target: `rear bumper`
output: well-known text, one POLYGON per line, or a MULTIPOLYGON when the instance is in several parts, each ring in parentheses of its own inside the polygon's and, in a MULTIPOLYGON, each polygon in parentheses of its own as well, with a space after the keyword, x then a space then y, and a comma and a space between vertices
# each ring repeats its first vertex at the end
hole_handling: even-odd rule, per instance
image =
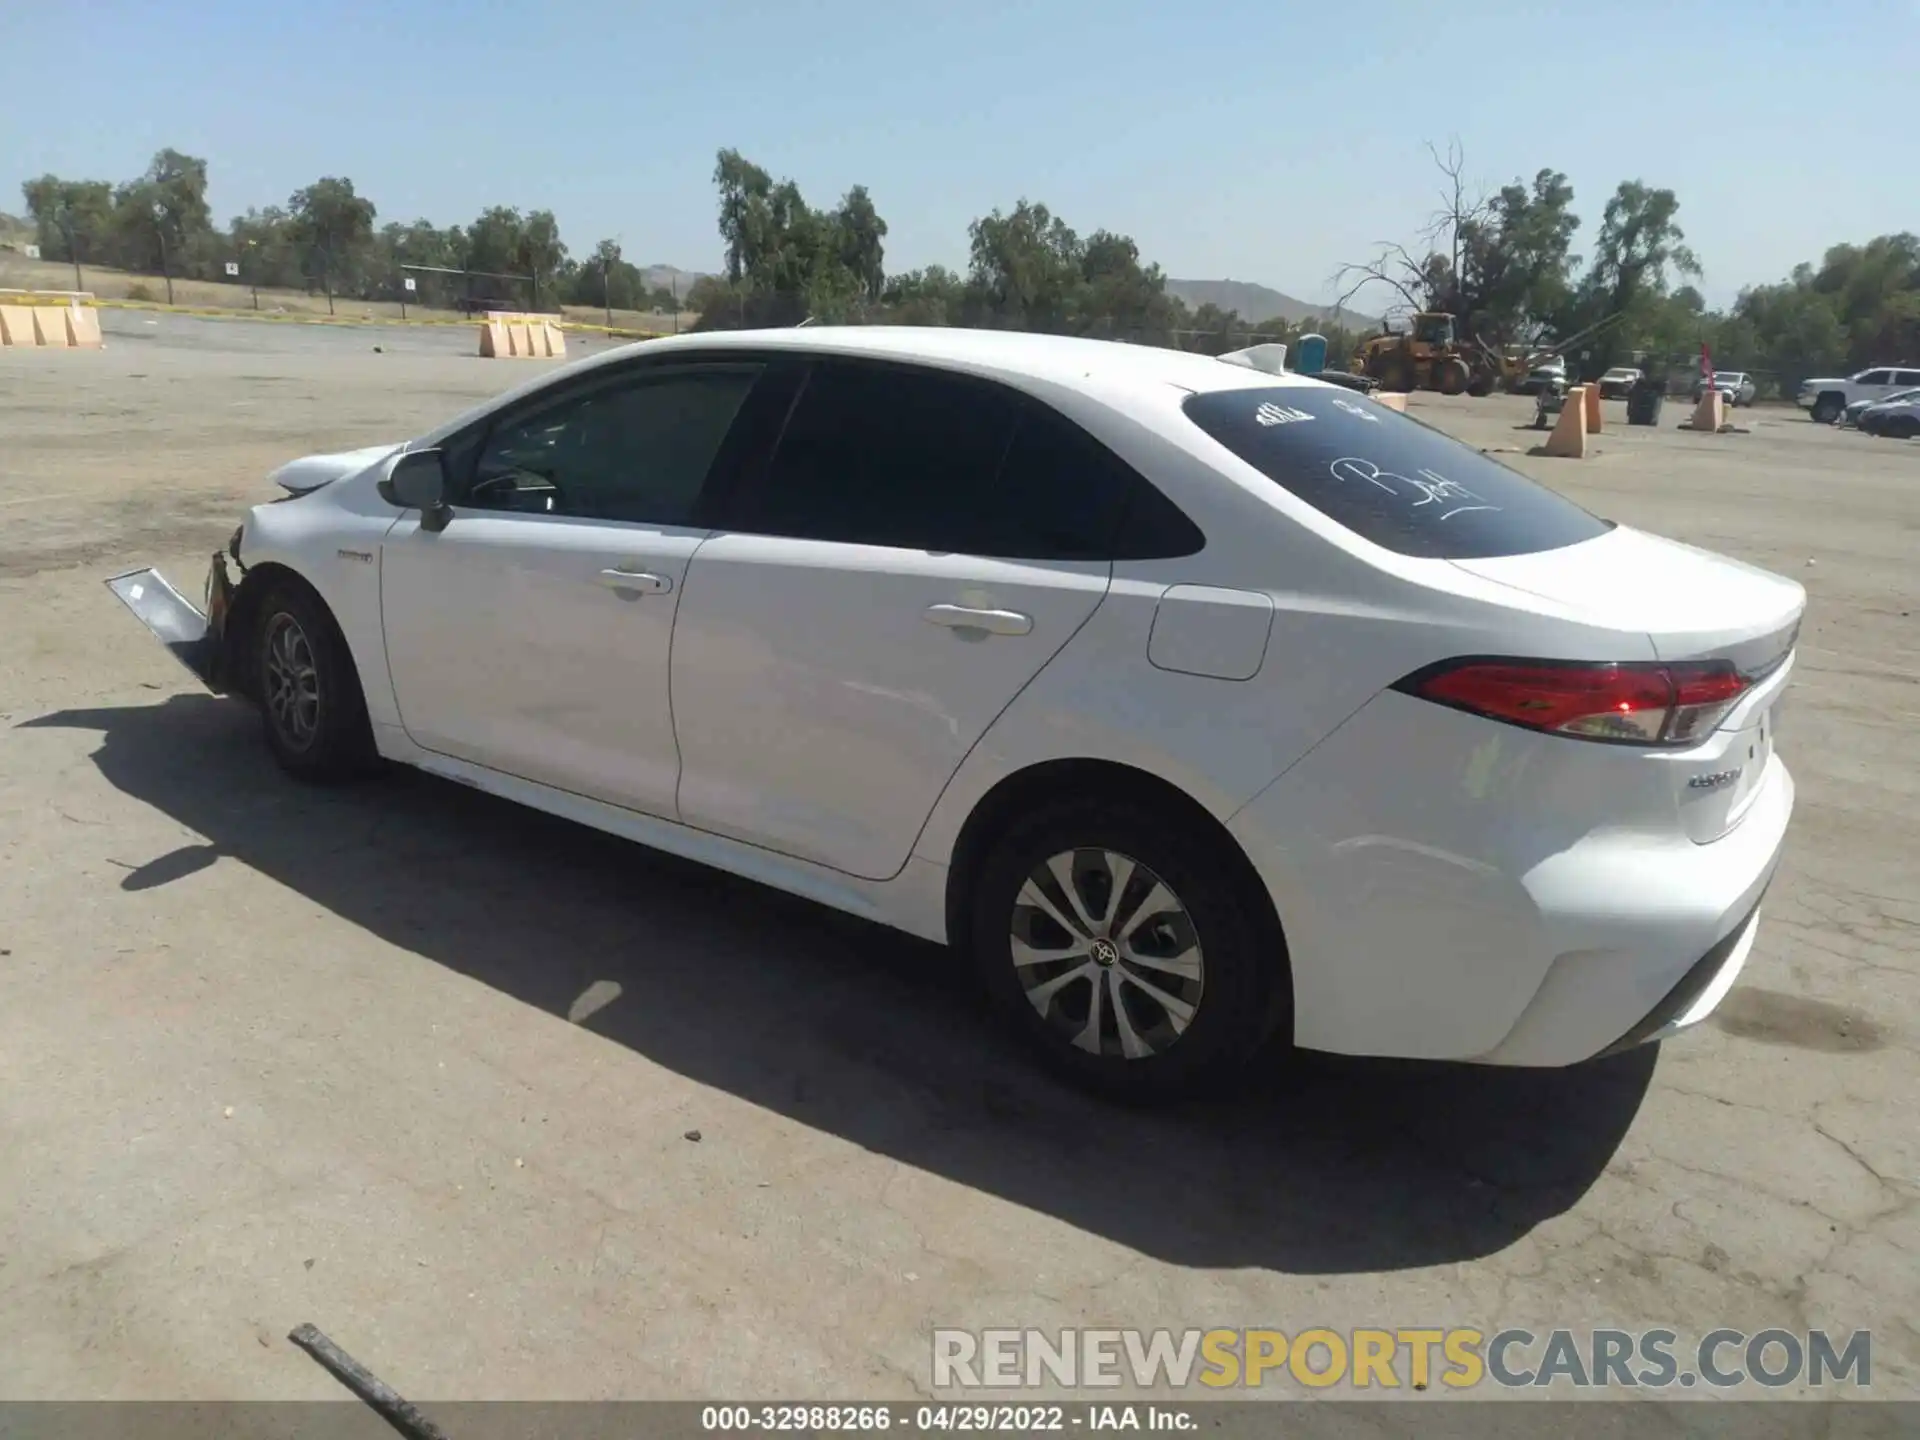
POLYGON ((225 554, 214 552, 204 589, 204 610, 192 604, 156 570, 150 568, 114 576, 106 582, 109 589, 188 671, 215 693, 224 693, 227 682, 225 629, 234 590, 227 573, 225 554))
POLYGON ((1344 1053, 1544 1067, 1576 1064, 1626 1044, 1658 1039, 1706 1018, 1738 976, 1757 931, 1759 902, 1778 864, 1794 800, 1793 778, 1773 756, 1732 830, 1704 844, 1689 837, 1673 813, 1633 812, 1618 793, 1616 755, 1565 749, 1578 743, 1504 728, 1395 695, 1372 703, 1232 819, 1230 826, 1268 886, 1287 936, 1295 990, 1295 1040, 1304 1047, 1344 1053))

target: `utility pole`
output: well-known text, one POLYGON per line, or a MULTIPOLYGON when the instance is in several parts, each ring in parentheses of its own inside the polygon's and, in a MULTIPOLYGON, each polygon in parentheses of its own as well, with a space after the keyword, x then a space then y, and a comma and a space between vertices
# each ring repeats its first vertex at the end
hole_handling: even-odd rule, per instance
POLYGON ((166 206, 161 201, 155 201, 152 207, 156 233, 159 245, 163 275, 166 283, 167 303, 171 307, 174 303, 174 295, 169 262, 164 223, 168 214, 166 206))
POLYGON ((71 206, 63 200, 55 218, 62 231, 69 249, 69 257, 74 267, 76 292, 84 292, 85 288, 78 251, 77 239, 73 228, 71 206))

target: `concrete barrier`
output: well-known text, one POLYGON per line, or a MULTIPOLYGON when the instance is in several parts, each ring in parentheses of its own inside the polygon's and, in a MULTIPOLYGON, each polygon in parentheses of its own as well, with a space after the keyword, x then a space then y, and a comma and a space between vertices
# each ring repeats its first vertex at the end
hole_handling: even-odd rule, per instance
POLYGON ((1579 459, 1586 458, 1588 396, 1591 387, 1575 386, 1569 390, 1554 427, 1540 453, 1548 456, 1579 459))
POLYGON ((1388 408, 1404 414, 1407 406, 1407 395, 1403 392, 1395 392, 1377 391, 1372 393, 1371 398, 1378 403, 1388 408))
POLYGON ((1709 387, 1702 395, 1686 428, 1717 434, 1726 422, 1725 411, 1725 394, 1716 387, 1709 387))
POLYGON ((485 358, 564 358, 566 351, 565 336, 561 329, 559 316, 510 312, 486 312, 481 325, 479 354, 485 358))
POLYGON ((93 295, 85 292, 45 292, 10 290, 0 292, 0 346, 15 348, 103 349, 103 339, 93 295))
POLYGON ((1598 384, 1590 384, 1583 387, 1585 394, 1585 422, 1587 431, 1590 435, 1600 433, 1603 427, 1600 390, 1598 384))

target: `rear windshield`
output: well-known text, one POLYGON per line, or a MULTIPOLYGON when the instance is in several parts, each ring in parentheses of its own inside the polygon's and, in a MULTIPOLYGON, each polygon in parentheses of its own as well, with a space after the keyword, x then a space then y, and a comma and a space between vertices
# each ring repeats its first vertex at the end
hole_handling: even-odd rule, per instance
POLYGON ((1365 398, 1317 386, 1298 385, 1194 394, 1184 402, 1185 413, 1203 432, 1284 489, 1368 541, 1404 555, 1448 559, 1486 558, 1554 550, 1604 535, 1612 526, 1516 471, 1422 423, 1365 398))

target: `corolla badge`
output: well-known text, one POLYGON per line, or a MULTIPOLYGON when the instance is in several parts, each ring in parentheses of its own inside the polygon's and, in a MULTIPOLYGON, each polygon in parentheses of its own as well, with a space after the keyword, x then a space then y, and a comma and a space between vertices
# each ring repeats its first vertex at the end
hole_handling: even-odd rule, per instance
POLYGON ((1741 776, 1743 767, 1690 777, 1688 784, 1689 788, 1700 790, 1714 790, 1733 783, 1741 776))

